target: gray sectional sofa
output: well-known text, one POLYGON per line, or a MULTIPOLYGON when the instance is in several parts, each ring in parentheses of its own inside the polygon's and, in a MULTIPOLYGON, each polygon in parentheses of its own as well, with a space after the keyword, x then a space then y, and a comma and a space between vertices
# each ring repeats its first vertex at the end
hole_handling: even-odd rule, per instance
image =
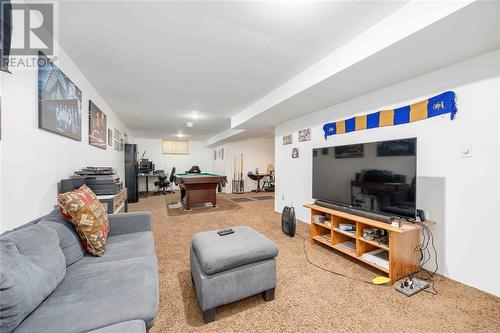
POLYGON ((64 219, 58 209, 49 214, 17 229, 0 235, 0 332, 5 333, 35 332, 40 333, 50 332, 73 333, 87 332, 104 333, 125 333, 146 332, 153 324, 157 313, 159 298, 157 263, 151 226, 151 218, 149 213, 143 212, 109 215, 110 231, 105 254, 101 257, 96 257, 86 254, 72 225, 64 219))

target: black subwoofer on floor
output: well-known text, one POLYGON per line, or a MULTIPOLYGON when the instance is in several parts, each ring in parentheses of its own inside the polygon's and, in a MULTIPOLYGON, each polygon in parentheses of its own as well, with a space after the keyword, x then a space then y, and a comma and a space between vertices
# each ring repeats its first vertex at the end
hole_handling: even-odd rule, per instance
POLYGON ((294 208, 292 207, 285 206, 282 212, 282 231, 287 235, 291 237, 295 235, 296 228, 295 213, 294 208))

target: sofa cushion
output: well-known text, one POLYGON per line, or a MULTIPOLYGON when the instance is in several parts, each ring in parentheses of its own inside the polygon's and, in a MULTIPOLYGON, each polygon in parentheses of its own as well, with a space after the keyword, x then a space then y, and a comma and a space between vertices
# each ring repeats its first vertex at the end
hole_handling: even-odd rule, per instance
POLYGON ((81 260, 74 265, 78 266, 97 263, 120 260, 125 260, 131 258, 147 256, 155 256, 153 236, 152 232, 149 231, 145 232, 139 232, 127 234, 112 236, 109 237, 106 247, 106 251, 104 255, 100 257, 98 257, 87 255, 81 260))
POLYGON ((45 299, 51 294, 64 278, 66 270, 65 259, 59 244, 57 233, 53 230, 43 226, 32 225, 0 236, 0 332, 11 332, 45 299))
POLYGON ((158 285, 156 257, 147 257, 133 258, 126 260, 112 261, 80 266, 79 263, 69 266, 65 278, 55 291, 27 318, 21 324, 15 332, 33 332, 42 333, 63 332, 67 333, 86 332, 125 321, 138 319, 143 320, 148 328, 152 326, 158 307, 158 285))
POLYGON ((59 240, 59 245, 61 248, 66 261, 66 267, 83 258, 85 251, 81 243, 78 235, 73 225, 65 219, 59 209, 55 209, 49 214, 41 218, 37 223, 41 225, 49 227, 53 229, 57 232, 59 240))
POLYGON ((64 193, 58 195, 58 203, 62 213, 74 226, 81 240, 83 246, 88 253, 97 256, 102 256, 104 252, 109 229, 109 223, 106 211, 92 190, 83 184, 80 188, 70 192, 64 193))
POLYGON ((266 237, 248 226, 233 227, 234 233, 220 237, 217 231, 202 232, 195 234, 192 239, 192 246, 200 262, 203 271, 207 274, 214 274, 226 270, 262 260, 273 258, 278 254, 278 250, 274 243, 266 237))
POLYGON ((108 326, 88 332, 89 333, 146 333, 146 327, 144 321, 140 320, 132 320, 108 326))

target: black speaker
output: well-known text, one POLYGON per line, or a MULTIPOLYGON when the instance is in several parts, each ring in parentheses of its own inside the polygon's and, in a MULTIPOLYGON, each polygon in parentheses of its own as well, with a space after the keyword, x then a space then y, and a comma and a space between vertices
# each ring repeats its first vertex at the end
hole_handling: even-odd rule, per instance
POLYGON ((8 69, 8 64, 10 53, 11 46, 12 26, 12 6, 9 0, 0 0, 1 25, 0 27, 1 31, 0 35, 1 39, 0 66, 0 70, 5 72, 10 73, 8 69))
POLYGON ((291 207, 285 206, 282 212, 282 231, 287 235, 291 237, 294 237, 296 230, 295 212, 293 207, 291 207))
POLYGON ((129 203, 133 203, 138 202, 139 198, 137 173, 139 169, 138 167, 137 154, 137 144, 125 144, 125 185, 127 189, 127 197, 129 203))

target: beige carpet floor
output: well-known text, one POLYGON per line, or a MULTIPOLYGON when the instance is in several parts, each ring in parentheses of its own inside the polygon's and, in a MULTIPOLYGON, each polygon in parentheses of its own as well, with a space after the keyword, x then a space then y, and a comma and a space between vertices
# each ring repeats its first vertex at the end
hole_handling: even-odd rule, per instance
MULTIPOLYGON (((190 211, 186 211, 183 207, 178 207, 180 206, 179 199, 179 195, 175 194, 167 197, 169 199, 167 203, 167 214, 170 216, 191 215, 198 214, 204 214, 210 212, 214 210, 210 203, 193 205, 192 209, 190 211)), ((219 211, 226 211, 237 210, 241 208, 240 206, 230 200, 224 198, 220 198, 217 202, 217 206, 215 209, 219 211)))
MULTIPOLYGON (((437 297, 424 292, 410 298, 396 292, 392 287, 371 285, 327 273, 307 263, 303 251, 303 240, 299 237, 290 238, 283 235, 279 225, 280 215, 273 211, 274 200, 253 201, 238 203, 242 209, 230 211, 215 210, 202 214, 168 216, 166 205, 176 193, 167 195, 142 198, 139 203, 129 205, 131 211, 150 210, 153 217, 153 229, 159 264, 160 296, 160 306, 157 320, 151 332, 379 332, 500 332, 500 299, 475 289, 439 276, 435 284, 438 293, 437 297), (279 248, 277 260, 277 284, 275 300, 267 303, 258 295, 217 309, 215 322, 204 325, 190 276, 188 252, 192 235, 201 231, 231 227, 236 225, 249 225, 273 240, 279 248)), ((369 280, 377 275, 376 271, 330 249, 306 242, 307 250, 312 261, 322 266, 360 279, 369 280)), ((308 225, 298 222, 298 232, 308 234, 308 225)), ((222 194, 226 199, 233 196, 222 194)))

